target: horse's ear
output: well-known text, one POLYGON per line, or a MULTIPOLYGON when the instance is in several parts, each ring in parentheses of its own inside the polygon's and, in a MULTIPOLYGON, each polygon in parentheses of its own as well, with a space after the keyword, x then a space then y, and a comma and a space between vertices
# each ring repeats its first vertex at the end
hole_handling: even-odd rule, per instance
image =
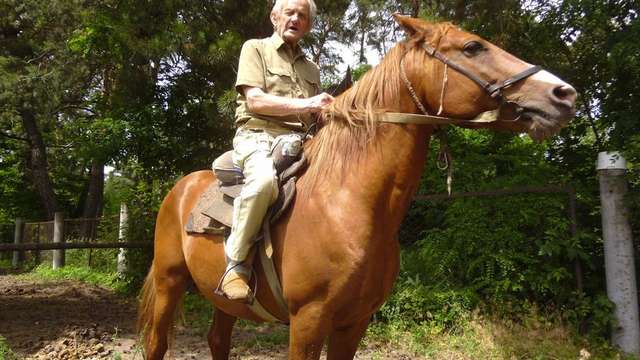
POLYGON ((414 34, 428 31, 428 24, 421 19, 415 18, 408 16, 402 15, 398 12, 392 14, 395 20, 405 32, 409 36, 413 36, 414 34))

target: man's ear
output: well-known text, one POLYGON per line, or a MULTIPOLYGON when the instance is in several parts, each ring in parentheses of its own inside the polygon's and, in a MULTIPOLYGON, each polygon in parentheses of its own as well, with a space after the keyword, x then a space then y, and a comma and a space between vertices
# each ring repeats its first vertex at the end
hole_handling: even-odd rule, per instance
POLYGON ((270 14, 270 19, 272 23, 274 30, 277 26, 277 22, 278 18, 279 15, 275 12, 272 11, 270 14))
POLYGON ((429 27, 427 23, 423 20, 417 18, 413 18, 409 16, 402 15, 398 12, 391 15, 395 18, 394 19, 405 32, 409 38, 417 33, 421 33, 428 32, 429 27))

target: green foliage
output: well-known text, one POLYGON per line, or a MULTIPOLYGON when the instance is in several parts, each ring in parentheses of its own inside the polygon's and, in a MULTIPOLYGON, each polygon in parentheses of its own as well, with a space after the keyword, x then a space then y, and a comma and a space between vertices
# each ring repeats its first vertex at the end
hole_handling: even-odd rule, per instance
POLYGON ((605 343, 604 339, 608 338, 612 328, 615 324, 615 320, 613 316, 613 312, 615 305, 609 300, 605 294, 599 294, 590 297, 586 297, 582 294, 576 293, 561 309, 563 315, 575 328, 576 332, 588 332, 590 340, 595 343, 600 342, 605 343))
POLYGON ((362 76, 363 75, 372 68, 372 66, 368 64, 362 64, 352 70, 352 77, 353 81, 358 81, 362 76))
POLYGON ((475 293, 470 289, 453 290, 444 288, 437 285, 428 285, 417 275, 412 276, 403 271, 395 286, 394 291, 377 314, 380 320, 389 323, 395 322, 410 327, 425 324, 434 332, 441 332, 445 330, 455 330, 467 319, 471 311, 477 304, 478 299, 475 293))
POLYGON ((15 353, 14 353, 6 342, 6 340, 1 334, 0 336, 0 359, 3 360, 17 360, 18 358, 15 353))
POLYGON ((202 296, 196 293, 187 292, 184 297, 183 302, 183 317, 185 325, 189 326, 189 327, 198 329, 203 334, 207 332, 210 326, 212 320, 213 308, 212 304, 202 296))

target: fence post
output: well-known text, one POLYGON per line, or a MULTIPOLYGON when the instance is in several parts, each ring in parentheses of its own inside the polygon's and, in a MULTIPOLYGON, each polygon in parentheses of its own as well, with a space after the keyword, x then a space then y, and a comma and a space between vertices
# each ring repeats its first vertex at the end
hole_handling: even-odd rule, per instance
POLYGON ((612 342, 627 353, 636 354, 640 353, 640 328, 637 289, 632 234, 628 216, 629 212, 624 202, 624 198, 628 187, 626 179, 626 160, 617 152, 600 152, 598 156, 597 170, 599 175, 602 223, 604 244, 605 268, 608 298, 615 304, 614 315, 617 323, 612 330, 612 342))
MULTIPOLYGON (((121 203, 120 210, 119 223, 118 240, 121 242, 126 242, 127 238, 128 230, 128 209, 126 203, 121 203)), ((120 248, 118 253, 117 260, 117 272, 119 277, 123 277, 127 270, 127 261, 126 257, 127 253, 127 250, 123 248, 120 248)))
MULTIPOLYGON (((62 212, 56 212, 54 215, 54 226, 53 243, 60 243, 64 242, 64 217, 62 212)), ((53 250, 53 255, 52 268, 55 270, 65 266, 65 249, 60 249, 58 250, 53 250)))
MULTIPOLYGON (((14 244, 19 244, 22 242, 23 236, 24 220, 21 218, 16 218, 15 223, 14 240, 14 244)), ((12 266, 14 268, 18 268, 22 257, 22 251, 13 251, 12 266)))

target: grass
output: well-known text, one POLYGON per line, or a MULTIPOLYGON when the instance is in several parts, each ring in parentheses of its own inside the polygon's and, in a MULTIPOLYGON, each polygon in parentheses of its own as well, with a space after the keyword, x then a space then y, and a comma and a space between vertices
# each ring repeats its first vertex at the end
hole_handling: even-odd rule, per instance
POLYGON ((119 287, 119 281, 116 272, 103 272, 83 266, 75 265, 68 265, 55 270, 48 264, 40 264, 34 268, 31 272, 23 274, 24 277, 32 279, 57 280, 75 280, 102 287, 108 288, 117 291, 119 287))
POLYGON ((637 359, 637 357, 624 356, 603 341, 595 341, 576 335, 566 324, 546 320, 542 317, 529 315, 517 322, 498 318, 489 318, 476 313, 470 316, 469 320, 463 320, 453 332, 432 327, 428 324, 375 323, 371 325, 361 347, 377 347, 397 349, 404 353, 410 353, 413 359, 529 359, 533 360, 544 359, 577 359, 581 360, 614 359, 637 359))
POLYGON ((11 349, 7 343, 5 338, 4 337, 0 335, 0 360, 17 360, 17 356, 15 354, 11 349))

